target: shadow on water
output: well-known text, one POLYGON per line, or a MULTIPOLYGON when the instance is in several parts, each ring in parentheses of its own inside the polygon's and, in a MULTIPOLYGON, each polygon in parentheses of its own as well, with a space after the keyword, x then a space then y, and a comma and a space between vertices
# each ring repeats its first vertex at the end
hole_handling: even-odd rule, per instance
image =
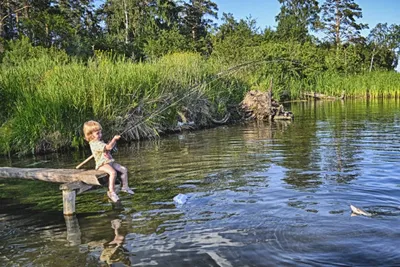
MULTIPOLYGON (((226 126, 197 132, 186 132, 150 142, 142 142, 120 147, 115 157, 121 164, 128 167, 130 184, 136 189, 133 198, 122 194, 120 206, 107 202, 104 187, 77 196, 77 216, 63 217, 61 194, 57 186, 35 181, 0 181, 0 218, 1 222, 0 261, 2 265, 93 266, 110 264, 137 266, 153 265, 166 266, 304 266, 393 266, 400 262, 400 255, 397 246, 400 235, 397 230, 400 219, 398 164, 400 153, 400 120, 399 103, 395 101, 323 102, 293 103, 290 108, 296 116, 294 121, 226 126), (350 204, 372 213, 371 217, 361 216, 351 217, 350 204), (180 193, 188 197, 186 204, 176 205, 172 199, 180 193)), ((23 167, 33 164, 39 167, 73 167, 88 155, 79 155, 75 158, 54 155, 43 158, 12 160, 12 165, 23 167)), ((2 161, 3 166, 10 164, 2 161)))

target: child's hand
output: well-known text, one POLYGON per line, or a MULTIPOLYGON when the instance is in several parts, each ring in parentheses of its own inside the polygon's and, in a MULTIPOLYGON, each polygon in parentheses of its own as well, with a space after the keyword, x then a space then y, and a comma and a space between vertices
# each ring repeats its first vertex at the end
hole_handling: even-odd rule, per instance
POLYGON ((115 135, 111 141, 107 144, 105 148, 106 148, 107 151, 111 151, 114 147, 116 144, 117 140, 118 140, 122 137, 119 135, 115 135))

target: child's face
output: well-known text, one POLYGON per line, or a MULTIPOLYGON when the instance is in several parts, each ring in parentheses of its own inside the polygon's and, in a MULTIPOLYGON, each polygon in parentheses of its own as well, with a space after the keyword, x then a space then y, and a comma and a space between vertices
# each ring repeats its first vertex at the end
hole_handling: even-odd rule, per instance
POLYGON ((101 140, 102 134, 101 130, 99 130, 92 133, 92 139, 97 141, 100 140, 101 140))

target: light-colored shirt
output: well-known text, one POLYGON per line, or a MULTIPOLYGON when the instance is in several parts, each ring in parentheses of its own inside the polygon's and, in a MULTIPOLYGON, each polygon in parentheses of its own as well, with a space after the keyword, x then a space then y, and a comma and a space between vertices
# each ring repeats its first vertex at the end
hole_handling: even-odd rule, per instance
POLYGON ((103 165, 109 163, 114 162, 114 160, 111 155, 109 151, 105 149, 106 145, 107 144, 102 141, 98 141, 94 140, 89 142, 90 147, 96 163, 96 170, 103 165))

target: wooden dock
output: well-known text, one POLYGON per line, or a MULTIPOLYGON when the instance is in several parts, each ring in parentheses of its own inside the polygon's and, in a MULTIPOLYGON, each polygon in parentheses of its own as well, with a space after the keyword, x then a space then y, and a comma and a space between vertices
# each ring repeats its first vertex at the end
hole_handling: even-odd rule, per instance
POLYGON ((0 167, 0 178, 17 178, 39 180, 50 182, 61 183, 65 183, 74 182, 78 181, 93 185, 102 185, 99 181, 99 179, 107 178, 109 176, 105 173, 100 171, 94 170, 68 169, 58 169, 36 168, 20 168, 4 167, 0 167))
POLYGON ((36 168, 24 168, 0 167, 0 178, 14 178, 39 180, 48 182, 61 183, 60 188, 63 192, 63 209, 64 215, 71 215, 75 213, 75 203, 76 193, 81 193, 88 190, 93 186, 98 186, 105 185, 108 180, 108 174, 100 171, 94 170, 68 169, 58 169, 36 168))

